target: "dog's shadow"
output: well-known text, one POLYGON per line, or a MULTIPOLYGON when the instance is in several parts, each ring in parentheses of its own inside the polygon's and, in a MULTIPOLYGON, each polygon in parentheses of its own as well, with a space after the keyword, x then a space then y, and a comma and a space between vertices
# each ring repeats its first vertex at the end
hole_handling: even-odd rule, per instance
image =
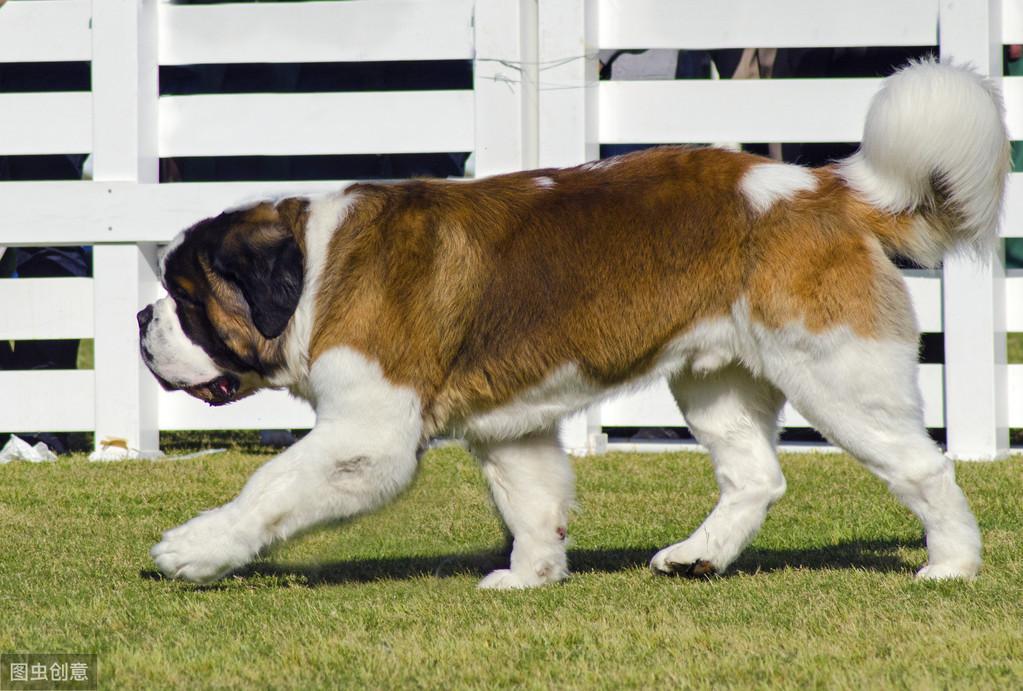
MULTIPOLYGON (((458 575, 480 576, 494 569, 507 567, 507 553, 496 550, 433 556, 394 557, 362 559, 306 564, 266 561, 257 562, 234 572, 235 578, 278 577, 288 586, 296 585, 309 587, 390 580, 405 580, 423 577, 443 578, 458 575)), ((768 573, 788 569, 854 569, 881 572, 913 572, 914 566, 898 555, 901 548, 923 546, 921 541, 877 540, 852 540, 825 546, 803 549, 751 549, 746 551, 728 572, 743 574, 768 573)), ((573 573, 612 573, 646 566, 659 548, 653 546, 616 549, 578 549, 569 551, 569 563, 573 573)), ((161 578, 155 571, 144 571, 140 575, 145 578, 161 578)))

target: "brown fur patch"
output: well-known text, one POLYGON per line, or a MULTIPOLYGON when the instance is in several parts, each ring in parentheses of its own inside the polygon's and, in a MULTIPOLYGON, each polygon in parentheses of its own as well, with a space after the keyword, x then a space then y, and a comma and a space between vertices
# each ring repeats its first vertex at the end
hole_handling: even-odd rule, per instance
POLYGON ((818 170, 819 189, 780 201, 764 214, 753 214, 738 191, 738 180, 760 157, 713 150, 664 147, 626 156, 607 166, 523 172, 470 182, 418 180, 394 185, 359 184, 349 190, 358 199, 331 243, 318 299, 310 359, 339 344, 356 348, 380 363, 389 380, 415 388, 435 426, 499 405, 544 379, 562 364, 573 363, 594 382, 611 386, 643 372, 670 340, 705 319, 726 315, 739 297, 746 297, 754 320, 774 329, 796 320, 815 333, 844 324, 863 337, 916 338, 908 296, 897 269, 880 252, 878 229, 897 222, 855 198, 829 169, 818 170), (537 184, 537 177, 549 178, 554 184, 537 184))
POLYGON ((378 360, 390 380, 415 387, 428 414, 439 424, 473 411, 495 406, 542 379, 561 363, 575 362, 588 377, 605 384, 621 382, 648 365, 669 339, 704 318, 727 313, 742 288, 741 246, 747 225, 746 207, 731 190, 740 175, 756 158, 713 151, 663 148, 625 157, 614 166, 589 171, 584 167, 513 174, 469 183, 416 181, 395 185, 355 185, 350 192, 359 197, 353 212, 331 242, 327 265, 333 267, 322 279, 311 348, 311 361, 328 348, 345 343, 378 360), (536 185, 538 175, 553 179, 553 189, 536 185))
POLYGON ((903 224, 902 219, 886 216, 852 194, 831 169, 816 170, 819 185, 816 191, 776 205, 755 224, 746 255, 748 266, 747 297, 753 319, 771 328, 779 328, 788 323, 801 321, 807 330, 817 333, 839 325, 849 326, 857 335, 867 337, 885 336, 908 340, 916 340, 916 327, 908 295, 898 270, 884 255, 878 240, 880 233, 896 234, 890 226, 903 224))

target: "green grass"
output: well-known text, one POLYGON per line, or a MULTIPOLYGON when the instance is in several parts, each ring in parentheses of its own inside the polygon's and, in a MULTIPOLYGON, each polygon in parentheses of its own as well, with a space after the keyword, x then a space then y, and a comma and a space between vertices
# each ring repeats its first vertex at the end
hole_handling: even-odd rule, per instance
POLYGON ((1023 333, 1007 333, 1007 363, 1018 364, 1023 363, 1023 333))
POLYGON ((0 651, 98 652, 104 688, 228 687, 355 688, 516 686, 569 688, 674 687, 1020 687, 1023 681, 1023 550, 1020 460, 958 466, 959 477, 978 515, 985 537, 985 571, 972 583, 917 583, 911 577, 925 557, 920 528, 875 479, 842 455, 797 455, 783 459, 790 490, 732 573, 702 582, 652 576, 645 564, 656 549, 685 536, 714 504, 716 491, 708 461, 702 454, 611 455, 577 460, 580 510, 571 523, 573 577, 563 585, 527 592, 480 592, 473 587, 483 572, 501 563, 502 531, 473 462, 459 449, 443 449, 426 455, 418 482, 401 500, 381 513, 295 540, 223 583, 205 589, 156 577, 146 551, 163 530, 229 498, 266 456, 235 453, 186 461, 92 464, 79 457, 41 465, 14 463, 0 468, 0 651))
POLYGON ((76 361, 76 369, 94 369, 94 339, 80 339, 79 343, 76 361))

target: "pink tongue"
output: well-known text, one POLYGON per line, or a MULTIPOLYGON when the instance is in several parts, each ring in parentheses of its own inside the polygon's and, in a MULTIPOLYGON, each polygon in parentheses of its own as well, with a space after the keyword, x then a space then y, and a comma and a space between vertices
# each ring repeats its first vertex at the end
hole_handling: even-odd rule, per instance
POLYGON ((230 383, 227 377, 221 377, 214 381, 214 385, 219 391, 219 392, 225 396, 229 396, 231 393, 231 388, 230 383))

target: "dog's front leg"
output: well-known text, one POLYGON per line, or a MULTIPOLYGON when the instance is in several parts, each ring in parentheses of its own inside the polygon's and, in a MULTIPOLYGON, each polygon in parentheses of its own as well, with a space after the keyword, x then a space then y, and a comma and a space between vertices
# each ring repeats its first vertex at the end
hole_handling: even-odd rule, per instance
POLYGON ((422 424, 418 397, 410 389, 387 382, 376 364, 348 349, 338 349, 319 358, 311 372, 316 392, 317 422, 311 433, 258 470, 235 499, 218 508, 203 513, 164 534, 163 540, 150 551, 158 567, 165 575, 200 582, 210 582, 249 562, 262 548, 316 525, 370 511, 390 500, 409 484, 414 474, 422 424))

